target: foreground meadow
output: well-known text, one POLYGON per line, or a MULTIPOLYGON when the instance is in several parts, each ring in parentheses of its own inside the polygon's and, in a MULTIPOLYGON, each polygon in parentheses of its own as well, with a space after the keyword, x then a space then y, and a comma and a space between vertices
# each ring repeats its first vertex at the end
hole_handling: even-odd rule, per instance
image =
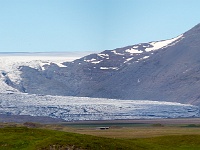
POLYGON ((81 149, 98 150, 114 150, 118 149, 139 150, 187 150, 195 150, 200 149, 200 126, 196 124, 173 125, 151 124, 131 124, 121 125, 121 124, 110 126, 110 128, 106 130, 100 130, 98 125, 85 125, 73 126, 75 125, 66 126, 65 124, 49 125, 44 125, 32 123, 27 123, 23 124, 1 124, 0 133, 0 150, 47 150, 51 149, 52 150, 77 150, 81 149))

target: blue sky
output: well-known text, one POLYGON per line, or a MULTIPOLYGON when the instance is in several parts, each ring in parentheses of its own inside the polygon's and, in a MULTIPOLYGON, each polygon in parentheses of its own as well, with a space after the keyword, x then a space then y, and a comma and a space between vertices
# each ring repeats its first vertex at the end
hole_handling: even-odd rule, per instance
POLYGON ((32 52, 65 51, 100 51, 141 43, 172 38, 188 30, 200 22, 200 12, 199 8, 200 4, 200 0, 0 0, 0 52, 32 52))

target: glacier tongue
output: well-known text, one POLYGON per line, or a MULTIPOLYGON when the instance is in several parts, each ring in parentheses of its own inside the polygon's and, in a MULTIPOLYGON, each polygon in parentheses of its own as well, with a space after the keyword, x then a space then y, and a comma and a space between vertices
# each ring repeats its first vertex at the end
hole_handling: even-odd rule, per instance
POLYGON ((69 62, 79 58, 86 53, 80 54, 72 53, 67 53, 62 52, 64 53, 7 53, 0 53, 0 93, 4 93, 15 92, 19 93, 19 91, 18 90, 11 87, 7 82, 9 79, 12 83, 17 84, 19 84, 21 81, 21 74, 20 67, 23 66, 27 66, 36 69, 41 70, 45 70, 45 65, 49 65, 52 63, 56 64, 59 67, 67 67, 62 64, 64 62, 69 62))
POLYGON ((98 98, 76 97, 71 97, 42 95, 16 94, 10 94, 6 93, 0 95, 0 114, 15 115, 21 115, 42 116, 46 116, 54 118, 59 118, 63 119, 67 121, 78 120, 103 120, 126 119, 165 118, 191 117, 199 117, 199 108, 195 106, 187 104, 174 103, 170 102, 164 102, 141 100, 124 100, 108 99, 98 98))

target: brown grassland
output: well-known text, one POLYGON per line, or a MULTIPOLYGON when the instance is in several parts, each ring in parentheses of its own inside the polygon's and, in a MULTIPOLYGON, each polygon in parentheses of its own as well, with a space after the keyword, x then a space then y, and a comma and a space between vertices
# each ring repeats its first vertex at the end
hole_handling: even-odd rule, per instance
MULTIPOLYGON (((123 138, 127 139, 138 138, 147 138, 160 136, 177 135, 200 135, 200 119, 198 118, 192 118, 188 119, 162 119, 140 120, 126 120, 104 121, 87 121, 71 123, 64 124, 58 125, 57 129, 64 131, 83 134, 111 138, 123 138), (109 127, 109 129, 105 130, 100 130, 99 127, 109 127)), ((48 126, 51 128, 55 128, 55 126, 48 126)))

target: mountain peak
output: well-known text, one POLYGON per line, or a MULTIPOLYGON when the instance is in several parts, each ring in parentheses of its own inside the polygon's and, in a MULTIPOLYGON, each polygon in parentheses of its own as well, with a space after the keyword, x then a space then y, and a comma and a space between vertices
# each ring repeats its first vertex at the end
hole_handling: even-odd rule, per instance
POLYGON ((199 35, 200 35, 200 23, 198 24, 183 34, 186 36, 199 35))
POLYGON ((200 30, 200 23, 195 26, 192 28, 195 29, 200 30))

